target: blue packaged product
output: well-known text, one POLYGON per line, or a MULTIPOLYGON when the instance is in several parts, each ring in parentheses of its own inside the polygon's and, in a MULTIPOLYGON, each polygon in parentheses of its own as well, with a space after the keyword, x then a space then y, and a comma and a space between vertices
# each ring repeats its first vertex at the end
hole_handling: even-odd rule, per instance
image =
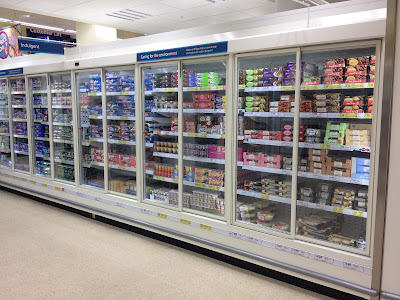
POLYGON ((370 166, 370 159, 366 158, 353 157, 352 160, 352 164, 363 166, 370 166))

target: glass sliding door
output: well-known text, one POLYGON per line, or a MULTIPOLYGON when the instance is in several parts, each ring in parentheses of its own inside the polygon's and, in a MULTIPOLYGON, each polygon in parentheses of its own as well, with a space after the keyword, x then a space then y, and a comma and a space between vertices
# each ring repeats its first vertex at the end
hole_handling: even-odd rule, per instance
POLYGON ((0 79, 0 167, 12 168, 11 149, 11 143, 10 124, 9 107, 8 90, 7 79, 0 79))

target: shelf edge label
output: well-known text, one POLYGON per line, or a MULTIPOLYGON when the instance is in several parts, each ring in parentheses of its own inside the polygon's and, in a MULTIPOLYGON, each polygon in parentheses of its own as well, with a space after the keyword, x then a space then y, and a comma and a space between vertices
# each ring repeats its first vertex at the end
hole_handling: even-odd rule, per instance
POLYGON ((137 62, 150 61, 156 60, 173 59, 183 57, 196 56, 207 55, 219 53, 227 53, 228 43, 229 42, 225 41, 223 42, 197 45, 185 47, 161 50, 146 52, 137 53, 137 62))

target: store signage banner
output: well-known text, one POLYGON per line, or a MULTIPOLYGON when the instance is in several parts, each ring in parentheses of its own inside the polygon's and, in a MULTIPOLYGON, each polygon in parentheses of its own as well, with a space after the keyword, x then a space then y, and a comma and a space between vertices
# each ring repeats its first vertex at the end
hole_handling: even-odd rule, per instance
POLYGON ((0 30, 0 58, 3 59, 11 58, 15 57, 22 56, 22 52, 18 50, 18 38, 21 34, 20 24, 15 26, 12 26, 4 28, 0 30))
POLYGON ((197 56, 207 55, 219 53, 227 53, 228 42, 226 40, 225 42, 221 42, 209 44, 205 44, 178 48, 162 50, 147 52, 137 53, 137 61, 139 62, 148 61, 169 59, 173 59, 182 57, 197 56))
POLYGON ((57 54, 63 55, 64 53, 64 44, 62 43, 45 41, 35 40, 27 38, 20 38, 18 41, 19 49, 24 52, 42 53, 57 54))
POLYGON ((26 30, 27 36, 28 37, 40 39, 44 39, 48 40, 59 41, 67 42, 76 43, 76 39, 70 35, 65 34, 58 32, 51 31, 42 29, 31 28, 27 28, 26 30))
POLYGON ((13 68, 15 69, 10 69, 0 70, 0 76, 7 76, 18 75, 23 74, 23 68, 13 68))

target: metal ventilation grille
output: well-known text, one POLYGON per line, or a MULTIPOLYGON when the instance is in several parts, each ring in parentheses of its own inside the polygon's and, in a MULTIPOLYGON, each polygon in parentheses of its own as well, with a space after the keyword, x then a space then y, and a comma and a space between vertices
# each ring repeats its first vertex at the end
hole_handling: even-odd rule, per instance
POLYGON ((129 9, 126 9, 118 11, 105 15, 121 19, 133 21, 142 19, 146 18, 151 17, 151 15, 144 13, 136 11, 129 9))

